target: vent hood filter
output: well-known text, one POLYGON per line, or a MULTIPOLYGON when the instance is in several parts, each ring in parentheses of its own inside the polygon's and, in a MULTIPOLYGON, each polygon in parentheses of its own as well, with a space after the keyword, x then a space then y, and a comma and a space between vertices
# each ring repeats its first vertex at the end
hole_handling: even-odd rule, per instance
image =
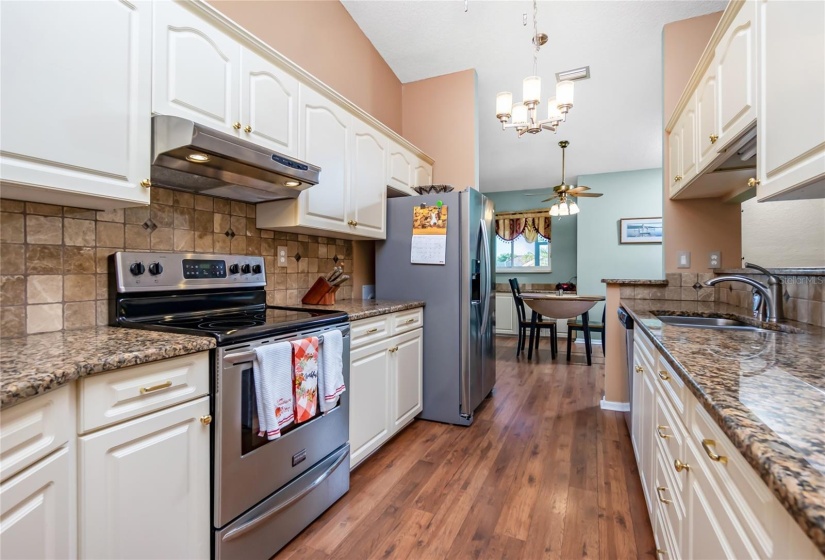
POLYGON ((255 203, 273 200, 295 198, 304 190, 318 183, 321 168, 272 151, 258 145, 179 117, 156 115, 153 119, 153 154, 151 176, 153 184, 170 188, 255 203))

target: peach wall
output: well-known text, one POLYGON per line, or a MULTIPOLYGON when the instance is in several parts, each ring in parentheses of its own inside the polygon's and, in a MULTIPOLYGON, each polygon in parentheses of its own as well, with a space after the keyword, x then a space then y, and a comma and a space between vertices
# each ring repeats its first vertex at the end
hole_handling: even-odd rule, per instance
POLYGON ((433 182, 437 184, 450 184, 460 191, 469 186, 478 187, 477 151, 478 147, 478 137, 476 103, 477 77, 474 69, 462 71, 402 85, 402 131, 405 138, 432 157, 435 162, 433 182))
MULTIPOLYGON (((665 271, 677 271, 677 251, 689 251, 691 255, 691 268, 678 270, 688 272, 708 272, 708 256, 711 251, 722 251, 722 268, 738 268, 741 262, 741 213, 739 204, 724 204, 717 199, 669 200, 668 184, 664 181, 663 214, 664 240, 663 245, 665 271)), ((663 122, 667 123, 721 16, 722 12, 718 12, 665 25, 663 31, 663 105, 664 115, 663 122)), ((663 157, 664 177, 670 177, 667 157, 663 157)))
POLYGON ((338 0, 297 1, 293 0, 266 1, 252 0, 208 0, 214 7, 396 132, 401 133, 401 83, 387 64, 338 0))
POLYGON ((613 403, 624 403, 629 402, 627 375, 632 373, 627 371, 626 331, 618 318, 617 311, 620 304, 620 284, 607 284, 606 289, 606 306, 605 319, 607 331, 606 335, 605 360, 605 379, 604 400, 613 403))

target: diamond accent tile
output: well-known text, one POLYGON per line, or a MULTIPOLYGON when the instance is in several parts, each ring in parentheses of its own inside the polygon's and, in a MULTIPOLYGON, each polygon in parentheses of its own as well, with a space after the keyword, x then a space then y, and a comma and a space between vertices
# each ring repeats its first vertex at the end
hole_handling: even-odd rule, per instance
POLYGON ((149 218, 142 225, 142 227, 150 232, 150 233, 155 231, 156 230, 158 226, 149 218))
POLYGON ((701 290, 703 287, 704 286, 697 281, 692 287, 697 291, 701 290))
POLYGON ((299 252, 294 255, 295 260, 299 262, 302 258, 302 257, 299 252))
POLYGON ((332 259, 334 263, 338 263, 340 259, 339 258, 337 255, 334 255, 332 259))
POLYGON ((236 235, 232 228, 230 227, 225 233, 225 235, 231 239, 235 237, 236 235))

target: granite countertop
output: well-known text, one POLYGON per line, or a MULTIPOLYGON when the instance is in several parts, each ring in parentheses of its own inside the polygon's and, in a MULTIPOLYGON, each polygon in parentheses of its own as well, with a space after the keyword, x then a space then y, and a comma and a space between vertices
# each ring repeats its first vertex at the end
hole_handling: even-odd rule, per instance
POLYGON ((211 349, 215 347, 215 340, 209 337, 181 335, 142 330, 103 326, 93 328, 32 335, 16 338, 3 339, 1 343, 0 360, 0 408, 5 408, 62 386, 80 377, 140 364, 211 349))
POLYGON ((668 281, 665 279, 602 279, 601 282, 607 284, 634 285, 649 285, 664 286, 668 285, 668 281))
POLYGON ((301 308, 335 310, 345 312, 349 315, 350 320, 354 321, 367 318, 426 306, 424 301, 373 300, 367 300, 353 299, 351 300, 338 300, 334 305, 312 305, 302 304, 301 308))
POLYGON ((644 300, 622 300, 621 304, 630 314, 684 381, 686 385, 815 544, 825 554, 825 392, 825 329, 807 324, 786 322, 795 333, 777 332, 728 331, 680 327, 664 324, 655 317, 654 311, 664 311, 673 314, 695 314, 744 319, 753 324, 745 309, 722 303, 644 300))

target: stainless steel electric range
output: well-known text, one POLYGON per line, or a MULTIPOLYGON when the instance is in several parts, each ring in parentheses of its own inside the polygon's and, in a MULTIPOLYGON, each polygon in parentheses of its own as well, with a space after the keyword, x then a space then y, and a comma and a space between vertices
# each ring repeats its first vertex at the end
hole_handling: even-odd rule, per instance
POLYGON ((289 426, 280 438, 271 441, 259 436, 252 364, 257 347, 273 342, 319 336, 333 329, 341 330, 344 342, 344 380, 349 386, 349 321, 345 312, 266 306, 266 279, 263 257, 210 254, 118 252, 110 257, 110 323, 116 326, 213 337, 218 342, 211 359, 212 454, 213 556, 217 558, 270 558, 349 489, 349 397, 345 391, 335 409, 301 424, 289 426))

